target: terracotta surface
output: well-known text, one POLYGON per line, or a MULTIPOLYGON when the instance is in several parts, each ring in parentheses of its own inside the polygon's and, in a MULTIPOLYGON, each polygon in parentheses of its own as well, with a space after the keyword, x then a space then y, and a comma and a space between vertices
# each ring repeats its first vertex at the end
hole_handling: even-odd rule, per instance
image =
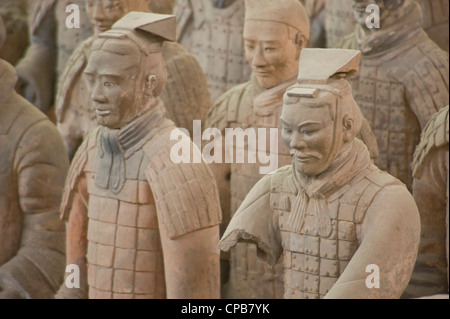
POLYGON ((164 14, 172 14, 175 4, 175 0, 151 0, 150 3, 149 7, 150 11, 157 13, 164 14))
POLYGON ((421 141, 415 151, 413 163, 413 194, 420 212, 422 227, 418 258, 410 283, 405 293, 405 297, 420 297, 446 293, 448 298, 448 212, 449 144, 449 110, 448 105, 433 116, 422 133, 421 141))
MULTIPOLYGON (((312 28, 312 47, 326 47, 331 48, 338 47, 342 38, 353 32, 355 25, 352 0, 302 0, 306 7, 310 16, 312 28)), ((449 42, 449 0, 417 0, 416 2, 420 4, 422 8, 424 16, 423 27, 430 38, 440 46, 440 48, 448 52, 449 42)), ((383 6, 383 0, 365 1, 367 4, 372 3, 383 6)))
POLYGON ((284 269, 284 298, 399 298, 409 281, 416 258, 420 235, 420 222, 418 210, 412 196, 401 182, 372 165, 367 147, 355 137, 362 124, 362 115, 351 94, 351 88, 345 77, 354 71, 360 56, 358 51, 304 49, 301 54, 298 83, 289 88, 285 94, 281 119, 283 123, 283 140, 293 156, 292 165, 286 166, 260 180, 248 195, 234 216, 221 240, 220 249, 228 250, 240 241, 251 241, 258 245, 258 256, 272 266, 281 259, 284 269), (379 289, 370 289, 366 284, 368 265, 377 265, 379 270, 379 289), (321 66, 320 76, 316 73, 317 65, 321 66))
MULTIPOLYGON (((243 36, 247 46, 247 61, 254 71, 251 81, 237 86, 226 92, 218 99, 209 112, 205 127, 214 127, 223 131, 227 128, 278 128, 281 134, 281 127, 279 120, 282 103, 282 96, 287 87, 294 83, 297 75, 299 54, 309 40, 309 24, 306 12, 301 4, 294 0, 286 0, 281 2, 259 1, 246 1, 247 8, 243 36), (276 54, 260 53, 267 44, 263 41, 279 41, 274 45, 276 54), (266 70, 269 75, 257 72, 266 70), (295 42, 297 33, 299 42, 295 42), (279 22, 284 21, 289 25, 279 22)), ((283 293, 281 263, 272 269, 257 259, 255 245, 239 244, 230 254, 230 272, 226 279, 228 283, 223 288, 223 298, 281 298, 283 293)), ((259 172, 259 165, 248 164, 212 164, 220 192, 225 227, 247 194, 259 179, 263 177, 259 172)), ((289 151, 279 140, 278 145, 278 161, 280 166, 287 164, 290 160, 289 151)), ((246 147, 243 153, 248 154, 246 147)))
POLYGON ((54 125, 41 112, 14 91, 17 78, 14 68, 7 62, 0 59, 0 226, 0 299, 9 298, 51 298, 62 283, 64 271, 64 225, 59 221, 58 214, 64 181, 69 165, 62 141, 54 125))
POLYGON ((92 35, 92 27, 86 12, 85 6, 86 4, 86 0, 58 0, 55 9, 58 29, 57 34, 58 51, 57 68, 57 79, 59 79, 62 74, 69 59, 73 52, 80 43, 92 35), (66 20, 70 13, 66 13, 66 7, 71 4, 77 4, 80 10, 80 28, 68 28, 66 25, 66 20))
MULTIPOLYGON (((72 55, 68 62, 65 70, 60 79, 56 103, 56 114, 58 122, 58 128, 62 135, 70 158, 72 158, 83 140, 91 130, 97 126, 94 112, 88 100, 87 88, 81 77, 91 51, 92 44, 99 33, 110 28, 113 23, 130 11, 147 11, 149 1, 119 1, 115 9, 105 14, 104 8, 99 0, 95 0, 87 8, 94 30, 94 36, 89 38, 79 45, 72 55)), ((165 43, 163 50, 164 59, 169 75, 166 87, 161 96, 168 113, 168 117, 174 121, 177 127, 186 128, 192 134, 193 120, 201 120, 205 118, 207 111, 210 106, 210 98, 205 76, 200 66, 194 57, 187 52, 181 45, 174 43, 165 43), (185 80, 185 75, 189 73, 189 81, 185 80)))
POLYGON ((442 50, 449 51, 449 0, 439 0, 435 1, 419 0, 421 6, 424 14, 424 22, 423 27, 426 32, 431 39, 439 45, 442 50))
MULTIPOLYGON (((67 223, 67 264, 78 263, 86 276, 81 289, 69 290, 62 286, 56 298, 152 298, 220 298, 219 252, 217 248, 221 218, 218 190, 211 172, 206 164, 176 164, 171 160, 170 151, 175 142, 170 140, 171 132, 176 129, 174 123, 166 118, 164 105, 159 96, 167 78, 162 52, 162 40, 175 41, 175 17, 148 13, 131 12, 116 23, 110 31, 101 34, 92 44, 90 57, 83 74, 89 84, 89 93, 99 126, 88 135, 74 158, 66 185, 61 212, 67 223)), ((189 139, 189 146, 198 152, 189 139)))
POLYGON ((28 38, 27 7, 27 0, 2 0, 0 3, 0 14, 8 34, 8 36, 3 47, 0 57, 13 65, 17 63, 24 54, 29 43, 28 38))
POLYGON ((420 6, 410 0, 405 0, 402 5, 389 7, 382 11, 381 22, 382 28, 369 30, 365 25, 365 16, 360 17, 361 24, 355 33, 345 38, 341 44, 342 48, 359 48, 362 52, 360 71, 351 80, 355 99, 371 126, 378 142, 379 156, 375 163, 379 168, 388 172, 402 181, 411 189, 412 183, 412 174, 410 166, 415 147, 419 143, 420 133, 428 121, 435 112, 449 103, 448 76, 449 56, 436 45, 427 35, 422 28, 422 12, 420 6))
POLYGON ((325 0, 325 16, 324 21, 326 37, 326 47, 330 48, 334 48, 338 46, 343 37, 347 36, 349 34, 354 30, 355 22, 352 5, 353 0, 325 0))
POLYGON ((179 43, 195 56, 206 74, 212 101, 216 100, 221 94, 238 84, 246 82, 250 79, 251 70, 245 60, 244 44, 242 38, 245 10, 245 2, 241 0, 222 1, 212 0, 177 0, 175 4, 174 13, 177 17, 177 35, 179 43))
POLYGON ((320 48, 326 47, 325 20, 325 10, 324 10, 326 2, 325 0, 301 0, 308 14, 310 20, 311 28, 310 43, 310 47, 320 48))
POLYGON ((56 0, 42 0, 40 1, 28 1, 28 19, 30 39, 30 44, 24 56, 17 65, 16 68, 19 79, 17 86, 17 91, 40 110, 44 113, 48 113, 53 105, 56 74, 57 47, 56 38, 57 27, 55 11, 56 0))

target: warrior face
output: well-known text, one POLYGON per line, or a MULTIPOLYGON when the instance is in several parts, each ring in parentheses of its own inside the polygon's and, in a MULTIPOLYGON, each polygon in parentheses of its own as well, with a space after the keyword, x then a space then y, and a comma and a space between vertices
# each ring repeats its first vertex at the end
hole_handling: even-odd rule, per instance
POLYGON ((87 0, 86 9, 87 14, 90 20, 96 35, 102 32, 104 32, 110 29, 114 23, 131 11, 148 11, 150 0, 87 0))
POLYGON ((292 32, 293 28, 281 23, 269 21, 257 21, 251 20, 245 22, 244 29, 245 52, 247 61, 252 68, 260 86, 267 89, 274 87, 297 75, 298 72, 299 58, 303 43, 296 43, 295 37, 296 32, 292 32))
POLYGON ((134 96, 139 55, 133 59, 132 56, 124 56, 102 51, 94 51, 91 56, 87 67, 84 73, 89 88, 91 101, 95 110, 97 120, 99 124, 111 128, 120 128, 131 121, 135 114, 134 96))
POLYGON ((334 129, 335 115, 333 111, 336 103, 336 98, 333 94, 326 92, 321 92, 317 98, 300 98, 299 102, 291 103, 284 103, 281 116, 282 128, 282 138, 284 143, 290 150, 293 157, 294 166, 302 175, 313 176, 320 174, 328 168, 334 158, 335 154, 331 154, 334 148, 333 143, 341 141, 335 141, 334 136, 335 134, 334 129))

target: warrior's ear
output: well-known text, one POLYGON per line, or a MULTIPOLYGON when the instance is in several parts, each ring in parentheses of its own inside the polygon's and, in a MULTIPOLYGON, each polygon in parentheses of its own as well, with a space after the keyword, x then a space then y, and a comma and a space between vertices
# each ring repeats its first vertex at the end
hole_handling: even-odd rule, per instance
POLYGON ((307 47, 308 41, 304 35, 298 32, 295 38, 295 43, 297 47, 298 53, 298 58, 300 58, 300 54, 303 48, 307 47))
POLYGON ((158 76, 154 74, 150 74, 146 76, 146 81, 144 94, 147 96, 154 96, 154 92, 157 86, 158 82, 158 76))
POLYGON ((342 122, 343 136, 342 134, 343 142, 345 143, 350 142, 355 136, 355 124, 353 116, 347 113, 343 116, 342 122))

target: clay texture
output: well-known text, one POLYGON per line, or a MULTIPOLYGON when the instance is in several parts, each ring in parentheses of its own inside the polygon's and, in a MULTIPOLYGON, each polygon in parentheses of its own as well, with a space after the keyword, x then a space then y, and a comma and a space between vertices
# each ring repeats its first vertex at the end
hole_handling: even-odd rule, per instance
MULTIPOLYGON (((64 225, 59 221, 58 214, 64 182, 69 164, 62 141, 55 127, 46 117, 27 101, 15 92, 14 88, 17 78, 15 70, 9 63, 0 59, 0 218, 0 299, 9 298, 51 298, 62 283, 64 272, 64 225)), ((0 34, 0 52, 2 36, 0 34)))
MULTIPOLYGON (((81 76, 91 52, 92 43, 97 38, 98 34, 109 29, 116 21, 131 11, 147 11, 149 1, 118 1, 113 11, 106 12, 102 1, 96 0, 86 7, 94 29, 94 35, 79 45, 72 55, 60 80, 56 100, 56 113, 58 129, 63 137, 70 158, 72 158, 80 145, 89 132, 97 126, 94 111, 90 105, 86 84, 82 81, 81 76)), ((173 120, 178 127, 185 128, 192 134, 193 120, 201 120, 205 118, 210 106, 210 98, 205 76, 200 66, 194 57, 187 52, 182 46, 176 43, 165 43, 163 50, 163 54, 169 77, 164 91, 161 96, 167 110, 169 118, 173 120), (189 73, 189 81, 185 80, 185 75, 189 73)))
MULTIPOLYGON (((171 131, 177 130, 173 122, 166 118, 164 105, 159 97, 167 78, 162 55, 163 40, 175 41, 175 16, 131 12, 118 21, 110 31, 102 33, 91 45, 91 54, 83 75, 89 84, 89 93, 99 126, 91 132, 82 144, 73 161, 67 181, 61 211, 63 218, 67 220, 67 264, 77 263, 85 274, 81 289, 69 290, 62 286, 57 298, 152 298, 220 298, 219 252, 217 248, 221 215, 218 191, 212 174, 206 164, 176 164, 171 160, 170 151, 176 141, 170 140, 171 131)), ((189 139, 189 147, 198 151, 189 139)))
POLYGON ((86 13, 86 0, 61 0, 57 2, 56 6, 57 32, 58 53, 57 66, 57 81, 58 81, 63 72, 68 61, 73 52, 79 44, 92 35, 93 31, 92 26, 86 13), (68 28, 65 21, 71 12, 67 13, 66 11, 67 5, 75 4, 79 7, 80 24, 79 28, 68 28))
POLYGON ((420 234, 420 223, 418 210, 412 196, 400 181, 381 171, 372 164, 367 147, 355 137, 362 124, 362 115, 351 94, 350 84, 343 78, 357 69, 359 58, 359 51, 303 49, 300 59, 298 83, 286 90, 281 117, 283 125, 283 140, 293 157, 292 163, 261 179, 249 193, 232 219, 220 243, 221 249, 228 250, 240 241, 250 241, 257 244, 258 256, 272 266, 281 259, 284 269, 284 298, 314 299, 319 298, 399 298, 409 281, 416 258, 420 234), (380 273, 378 289, 371 289, 366 285, 367 265, 378 265, 380 273))
POLYGON ((177 35, 179 43, 195 56, 206 74, 212 102, 216 100, 221 94, 239 84, 246 82, 250 79, 251 69, 246 62, 245 57, 244 43, 242 38, 245 10, 245 2, 241 0, 222 1, 208 0, 177 0, 174 9, 174 13, 177 17, 177 35))
POLYGON ((44 113, 48 113, 53 105, 56 74, 57 47, 56 38, 57 26, 55 12, 56 0, 42 0, 40 1, 28 1, 28 17, 30 40, 30 44, 24 56, 17 65, 16 68, 19 79, 17 86, 17 91, 40 110, 44 113))
POLYGON ((28 32, 27 9, 27 0, 4 0, 0 2, 0 15, 3 20, 8 37, 5 36, 5 41, 0 57, 11 64, 14 65, 22 58, 28 46, 29 41, 28 32))
MULTIPOLYGON (((209 112, 205 127, 213 127, 223 131, 227 128, 278 128, 281 134, 281 126, 279 121, 282 103, 282 97, 286 89, 296 81, 299 55, 309 38, 309 21, 304 7, 295 0, 286 0, 279 3, 267 1, 246 1, 247 8, 243 36, 246 46, 247 61, 254 71, 251 81, 234 87, 219 97, 209 112), (267 53, 262 53, 267 45, 264 41, 275 41, 274 48, 276 52, 274 58, 267 53)), ((272 269, 257 259, 255 244, 239 244, 230 253, 230 271, 223 294, 224 298, 281 298, 283 292, 281 263, 272 269)), ((264 176, 260 174, 258 165, 246 163, 246 164, 212 164, 220 192, 225 227, 247 194, 259 179, 264 176)), ((289 151, 279 140, 277 151, 279 165, 286 165, 290 160, 289 151)), ((247 147, 242 151, 247 155, 247 147)))
POLYGON ((438 294, 448 294, 448 212, 449 132, 449 107, 447 106, 433 116, 422 133, 421 140, 415 151, 412 165, 413 171, 413 194, 420 212, 421 222, 421 239, 417 261, 409 286, 405 293, 405 297, 417 297, 432 296, 438 294))
POLYGON ((415 1, 406 0, 400 5, 391 3, 390 7, 387 2, 380 21, 384 28, 368 30, 365 24, 365 14, 361 14, 357 31, 341 43, 341 48, 358 48, 362 51, 361 66, 356 76, 351 79, 355 99, 370 124, 378 142, 379 156, 375 163, 379 168, 388 172, 402 181, 411 189, 412 181, 412 172, 410 166, 415 148, 419 142, 421 131, 434 113, 449 103, 448 78, 449 54, 443 51, 427 36, 422 27, 422 10, 415 1))

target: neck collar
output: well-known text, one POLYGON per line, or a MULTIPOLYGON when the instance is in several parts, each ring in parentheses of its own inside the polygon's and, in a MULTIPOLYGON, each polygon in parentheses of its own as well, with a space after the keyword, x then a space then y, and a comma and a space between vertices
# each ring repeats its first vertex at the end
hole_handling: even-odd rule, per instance
POLYGON ((123 187, 125 180, 125 160, 129 158, 136 152, 159 131, 155 128, 165 119, 165 110, 162 101, 159 99, 157 105, 121 129, 111 129, 101 126, 97 138, 97 151, 95 161, 96 185, 103 188, 110 189, 114 194, 118 194, 123 187))

